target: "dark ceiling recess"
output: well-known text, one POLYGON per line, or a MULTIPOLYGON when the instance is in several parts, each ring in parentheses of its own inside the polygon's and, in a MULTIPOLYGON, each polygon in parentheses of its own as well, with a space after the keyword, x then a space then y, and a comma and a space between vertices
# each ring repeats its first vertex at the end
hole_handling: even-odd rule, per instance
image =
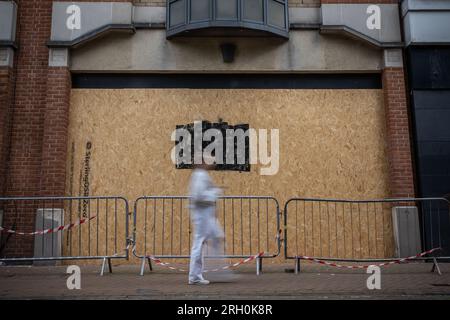
POLYGON ((167 38, 171 38, 177 36, 240 36, 245 37, 272 36, 288 38, 289 27, 288 18, 288 0, 167 0, 167 38))

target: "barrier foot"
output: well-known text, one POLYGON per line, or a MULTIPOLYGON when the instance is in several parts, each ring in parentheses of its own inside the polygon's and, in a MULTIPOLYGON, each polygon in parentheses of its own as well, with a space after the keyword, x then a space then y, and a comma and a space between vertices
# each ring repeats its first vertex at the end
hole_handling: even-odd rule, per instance
POLYGON ((299 274, 301 269, 300 268, 300 259, 297 258, 295 261, 295 274, 299 274))
POLYGON ((109 273, 112 273, 112 262, 110 258, 108 258, 108 263, 109 273))
POLYGON ((437 262, 437 259, 435 258, 433 258, 433 264, 431 272, 433 272, 437 271, 438 275, 442 275, 441 271, 440 270, 439 266, 437 262))

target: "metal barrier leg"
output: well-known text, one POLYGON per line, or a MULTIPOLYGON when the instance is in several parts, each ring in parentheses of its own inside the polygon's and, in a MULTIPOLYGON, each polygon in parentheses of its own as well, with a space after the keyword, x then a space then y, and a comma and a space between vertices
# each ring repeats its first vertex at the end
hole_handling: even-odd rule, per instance
POLYGON ((148 262, 150 271, 153 271, 151 260, 149 257, 147 260, 148 262))
POLYGON ((108 260, 109 273, 112 273, 112 262, 110 258, 108 260))
POLYGON ((439 266, 437 262, 437 259, 435 258, 433 258, 433 266, 431 272, 433 272, 437 271, 438 275, 442 275, 441 271, 440 270, 439 266))
POLYGON ((108 258, 104 257, 103 259, 101 271, 100 276, 103 276, 104 275, 104 271, 106 267, 106 262, 108 262, 108 265, 109 273, 112 273, 112 267, 111 258, 108 258))
POLYGON ((106 258, 103 258, 102 266, 101 269, 100 276, 103 276, 104 275, 104 271, 106 264, 106 258))
POLYGON ((295 260, 295 274, 301 273, 300 272, 300 260, 301 259, 297 258, 295 260))
POLYGON ((263 263, 263 259, 261 256, 260 261, 259 270, 261 274, 262 272, 263 263))
POLYGON ((260 270, 261 258, 257 258, 256 261, 256 275, 260 275, 260 270))
POLYGON ((140 273, 141 277, 142 276, 144 275, 144 271, 146 258, 145 257, 143 258, 142 259, 140 273))

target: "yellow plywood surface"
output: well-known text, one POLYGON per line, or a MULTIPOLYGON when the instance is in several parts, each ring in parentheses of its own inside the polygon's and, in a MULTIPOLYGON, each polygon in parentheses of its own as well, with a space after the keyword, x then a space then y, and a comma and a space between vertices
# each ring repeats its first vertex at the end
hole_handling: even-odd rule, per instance
MULTIPOLYGON (((388 168, 386 152, 383 98, 381 90, 293 90, 139 89, 103 90, 73 89, 71 95, 70 122, 69 130, 67 190, 73 195, 84 193, 83 180, 86 174, 89 178, 88 190, 90 195, 121 195, 129 199, 132 205, 135 198, 144 195, 186 195, 191 170, 177 170, 169 157, 174 144, 169 137, 177 125, 191 123, 197 120, 217 121, 221 119, 233 125, 246 123, 255 129, 280 129, 280 162, 278 174, 271 176, 260 176, 261 165, 252 165, 251 172, 213 172, 212 177, 218 185, 227 187, 225 195, 268 195, 276 197, 282 206, 286 200, 294 196, 356 199, 382 198, 388 196, 388 168), (85 171, 87 142, 91 143, 88 172, 85 171)), ((325 238, 321 250, 336 252, 336 237, 331 237, 336 231, 337 226, 349 234, 354 233, 354 240, 349 237, 346 241, 358 241, 362 255, 369 255, 369 247, 382 245, 370 231, 376 227, 390 229, 389 213, 376 223, 361 213, 361 223, 355 220, 352 232, 350 221, 331 211, 328 220, 321 225, 325 238)), ((177 232, 172 236, 166 231, 163 239, 176 251, 180 245, 188 246, 189 235, 177 232)), ((182 216, 179 209, 174 209, 175 228, 180 228, 180 220, 186 226, 188 222, 187 215, 182 216)), ((251 210, 252 224, 256 226, 256 201, 251 210)), ((269 233, 272 241, 277 229, 271 221, 269 233)), ((349 255, 346 250, 352 249, 338 249, 338 256, 349 255)), ((315 246, 319 246, 319 238, 311 239, 315 246)), ((228 228, 227 237, 232 238, 232 229, 228 228)), ((235 219, 236 227, 240 222, 237 213, 235 219)), ((161 246, 161 240, 156 240, 156 247, 161 246)))

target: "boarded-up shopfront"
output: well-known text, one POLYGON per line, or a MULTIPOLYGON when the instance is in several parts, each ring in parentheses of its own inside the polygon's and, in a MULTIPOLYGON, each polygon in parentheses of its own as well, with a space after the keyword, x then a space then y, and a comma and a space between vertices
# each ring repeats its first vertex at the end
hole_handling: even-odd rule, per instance
MULTIPOLYGON (((8 195, 99 196, 121 196, 129 201, 129 208, 117 206, 115 199, 66 200, 56 204, 59 213, 65 216, 56 224, 73 223, 82 218, 91 219, 70 231, 63 230, 63 257, 112 258, 132 247, 130 241, 135 231, 140 240, 136 242, 137 250, 148 255, 189 254, 191 232, 187 201, 160 201, 148 217, 160 224, 141 224, 148 218, 139 211, 134 231, 133 211, 136 199, 142 196, 187 196, 191 169, 180 168, 170 159, 176 143, 171 137, 175 129, 200 121, 268 131, 265 141, 272 148, 271 131, 279 132, 279 159, 274 174, 262 175, 261 170, 275 164, 248 163, 243 171, 237 168, 214 171, 211 175, 216 184, 224 188, 224 196, 269 196, 279 201, 269 207, 265 201, 231 201, 218 207, 218 218, 226 227, 227 249, 232 254, 247 256, 264 250, 280 257, 272 261, 283 262, 283 255, 277 243, 284 228, 284 205, 289 198, 379 199, 414 196, 414 188, 403 70, 398 5, 379 1, 374 12, 365 1, 350 4, 276 0, 248 1, 206 1, 170 0, 164 6, 155 1, 93 2, 56 2, 46 7, 52 19, 42 29, 49 30, 39 45, 49 67, 42 71, 46 87, 37 116, 40 129, 34 132, 35 118, 29 118, 28 110, 38 110, 28 100, 18 101, 30 109, 16 109, 18 120, 23 113, 26 124, 14 123, 11 132, 23 130, 19 139, 12 134, 8 195), (35 163, 29 164, 20 156, 27 153, 28 139, 35 163), (378 28, 377 12, 383 16, 383 24, 378 28), (22 163, 31 175, 21 172, 22 163), (127 222, 130 235, 126 240, 127 222)), ((393 256, 392 210, 389 206, 373 214, 368 208, 349 213, 351 207, 310 212, 305 208, 287 228, 295 228, 305 239, 288 238, 289 244, 300 254, 341 258, 380 258, 393 256)), ((33 256, 33 239, 23 251, 21 239, 9 243, 9 251, 22 257, 33 256)), ((17 229, 36 230, 33 206, 17 229)), ((14 225, 15 215, 5 214, 5 225, 14 225)), ((35 60, 32 56, 21 59, 20 64, 35 60)), ((18 83, 28 83, 23 76, 18 83)), ((142 207, 156 202, 142 202, 142 207)), ((37 82, 35 90, 44 86, 37 82)))
MULTIPOLYGON (((71 190, 73 196, 80 193, 111 195, 120 194, 132 200, 144 195, 187 195, 191 170, 177 169, 171 158, 171 152, 175 144, 170 136, 178 125, 191 123, 198 120, 218 121, 222 120, 232 124, 246 124, 255 129, 279 129, 279 169, 275 175, 260 175, 261 164, 251 165, 250 172, 218 171, 211 173, 217 185, 226 186, 225 195, 267 195, 275 197, 282 204, 293 196, 333 198, 385 198, 389 193, 386 148, 385 116, 382 90, 377 89, 134 89, 72 89, 69 133, 67 190, 71 190), (87 171, 86 158, 87 151, 89 155, 87 171)), ((185 208, 179 209, 177 203, 173 218, 168 216, 166 223, 171 219, 175 219, 176 229, 182 224, 188 228, 186 202, 185 208)), ((375 231, 371 230, 374 236, 361 247, 363 255, 368 256, 369 246, 383 245, 383 234, 375 240, 375 231)), ((384 220, 378 218, 369 228, 390 231, 389 210, 384 220)), ((335 232, 336 226, 330 226, 325 219, 322 226, 316 223, 317 233, 329 234, 335 232)), ((262 236, 266 238, 267 231, 272 239, 277 233, 276 225, 272 224, 262 236)), ((254 210, 253 219, 257 219, 258 209, 245 203, 243 211, 254 210)), ((160 249, 161 241, 170 242, 170 234, 163 238, 157 235, 156 247, 160 249)), ((240 233, 240 222, 237 214, 235 231, 229 229, 228 237, 232 237, 232 232, 240 233)), ((354 226, 346 225, 347 239, 353 239, 354 226)), ((247 221, 242 232, 248 232, 249 225, 247 221)), ((358 219, 371 219, 366 215, 358 219)), ((179 243, 179 237, 175 236, 175 243, 179 243)), ((344 75, 340 81, 347 81, 344 75)), ((252 247, 257 248, 256 240, 252 247)), ((343 257, 350 253, 342 253, 343 257)))

